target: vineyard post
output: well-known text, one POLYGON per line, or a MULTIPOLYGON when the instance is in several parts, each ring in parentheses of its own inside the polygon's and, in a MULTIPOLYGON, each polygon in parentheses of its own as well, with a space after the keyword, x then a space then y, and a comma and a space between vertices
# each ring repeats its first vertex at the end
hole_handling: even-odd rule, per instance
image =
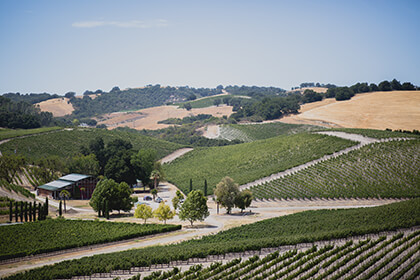
POLYGON ((13 204, 12 200, 8 201, 10 202, 9 207, 9 221, 12 222, 13 218, 13 204))

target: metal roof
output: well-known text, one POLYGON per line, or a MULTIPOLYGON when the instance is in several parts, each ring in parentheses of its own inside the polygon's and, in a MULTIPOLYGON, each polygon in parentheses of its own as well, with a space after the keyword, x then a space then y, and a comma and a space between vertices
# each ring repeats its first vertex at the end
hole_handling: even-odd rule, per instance
POLYGON ((54 181, 53 181, 46 184, 38 187, 38 188, 47 189, 45 190, 55 191, 64 188, 73 184, 73 182, 58 180, 54 181))
POLYGON ((67 181, 76 182, 90 177, 92 176, 87 175, 72 173, 74 174, 70 174, 60 177, 59 180, 63 180, 67 181))

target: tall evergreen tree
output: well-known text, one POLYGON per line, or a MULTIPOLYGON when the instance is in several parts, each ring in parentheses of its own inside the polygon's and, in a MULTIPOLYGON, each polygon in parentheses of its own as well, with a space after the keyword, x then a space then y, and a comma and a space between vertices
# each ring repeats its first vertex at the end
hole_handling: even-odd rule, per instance
POLYGON ((28 204, 26 201, 24 204, 24 214, 25 222, 28 222, 28 204))
POLYGON ((12 222, 13 218, 13 204, 12 200, 8 201, 10 202, 9 207, 9 221, 12 222))
POLYGON ((62 214, 62 202, 60 199, 59 206, 59 215, 61 218, 62 214))
POLYGON ((190 179, 190 187, 189 192, 191 192, 193 190, 192 179, 190 179))
POLYGON ((24 203, 22 200, 20 203, 20 221, 23 222, 24 207, 24 203))
POLYGON ((49 206, 48 197, 46 197, 45 205, 44 206, 44 211, 45 209, 44 214, 44 216, 47 217, 49 213, 48 214, 49 210, 48 208, 49 206))
POLYGON ((36 205, 36 201, 34 201, 33 207, 32 211, 33 209, 32 215, 33 217, 32 218, 35 223, 36 219, 36 212, 37 206, 36 205))
POLYGON ((207 190, 208 192, 207 188, 208 189, 207 185, 207 181, 205 178, 204 185, 204 196, 207 196, 207 190))
POLYGON ((28 212, 29 216, 29 221, 32 222, 32 204, 33 203, 29 202, 29 208, 28 212))
POLYGON ((15 205, 15 222, 18 222, 18 203, 16 200, 15 205))
POLYGON ((39 221, 42 220, 42 214, 41 203, 39 203, 38 206, 38 219, 39 221))

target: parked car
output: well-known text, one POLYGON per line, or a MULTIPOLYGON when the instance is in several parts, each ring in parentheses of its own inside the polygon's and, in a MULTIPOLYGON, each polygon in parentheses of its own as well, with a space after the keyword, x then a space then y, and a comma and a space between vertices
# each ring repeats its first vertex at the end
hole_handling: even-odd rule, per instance
POLYGON ((163 199, 159 197, 158 197, 154 200, 158 203, 159 203, 163 201, 163 199))
POLYGON ((151 196, 145 196, 143 199, 143 200, 148 201, 152 201, 153 200, 151 196))

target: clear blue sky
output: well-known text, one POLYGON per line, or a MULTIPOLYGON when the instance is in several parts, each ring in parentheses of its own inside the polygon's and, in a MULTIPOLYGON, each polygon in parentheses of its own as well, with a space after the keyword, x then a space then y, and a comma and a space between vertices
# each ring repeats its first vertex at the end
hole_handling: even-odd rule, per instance
POLYGON ((358 81, 375 82, 395 78, 420 85, 420 1, 332 1, 263 1, 230 0, 188 1, 110 1, 106 0, 34 1, 0 0, 0 93, 11 92, 46 92, 62 94, 72 90, 80 94, 87 90, 101 89, 107 91, 116 85, 122 88, 143 86, 148 84, 175 85, 187 85, 195 87, 214 87, 218 85, 245 85, 276 86, 288 89, 303 82, 334 83, 338 85, 350 85, 358 81))

